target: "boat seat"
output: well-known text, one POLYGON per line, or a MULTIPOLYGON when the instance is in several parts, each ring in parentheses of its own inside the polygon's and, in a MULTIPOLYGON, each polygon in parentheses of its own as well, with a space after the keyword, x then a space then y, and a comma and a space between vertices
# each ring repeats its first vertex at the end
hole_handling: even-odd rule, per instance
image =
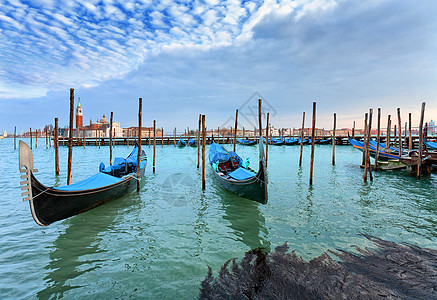
POLYGON ((219 171, 223 173, 228 173, 226 172, 232 171, 232 166, 230 162, 228 161, 224 162, 219 163, 218 167, 219 171))
POLYGON ((232 169, 235 169, 239 167, 239 162, 232 157, 230 158, 232 169))

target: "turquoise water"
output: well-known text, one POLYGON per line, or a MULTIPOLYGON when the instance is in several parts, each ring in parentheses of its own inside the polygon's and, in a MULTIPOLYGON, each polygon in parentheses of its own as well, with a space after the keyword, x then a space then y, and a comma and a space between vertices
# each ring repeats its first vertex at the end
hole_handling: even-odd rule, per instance
MULTIPOLYGON (((292 249, 305 259, 314 257, 329 249, 353 250, 353 244, 361 247, 372 246, 361 234, 368 234, 398 242, 408 242, 424 247, 436 248, 437 234, 437 174, 419 181, 403 172, 374 173, 374 183, 364 184, 360 167, 362 153, 348 146, 336 146, 336 166, 331 165, 331 146, 317 145, 313 187, 308 187, 310 146, 304 148, 303 168, 298 168, 299 146, 269 147, 269 203, 265 206, 229 194, 216 184, 207 169, 206 192, 201 191, 201 174, 197 167, 197 148, 176 148, 172 146, 156 147, 156 175, 152 174, 151 164, 147 166, 146 179, 140 193, 133 193, 82 214, 41 228, 32 219, 28 203, 21 200, 20 177, 18 170, 18 150, 13 150, 13 139, 0 140, 0 187, 2 198, 0 204, 0 298, 44 299, 65 297, 112 298, 141 297, 171 299, 193 299, 198 295, 200 283, 206 275, 208 264, 216 273, 222 264, 229 259, 242 256, 245 251, 261 246, 271 249, 287 241, 292 249)), ((60 147, 61 176, 54 176, 54 148, 46 149, 41 141, 38 149, 33 149, 38 179, 47 185, 66 184, 67 147, 60 147)), ((97 172, 100 161, 107 163, 109 159, 109 147, 73 148, 73 184, 97 172)), ((257 148, 237 146, 237 152, 244 158, 249 157, 256 168, 257 148)), ((133 147, 115 146, 113 156, 126 156, 133 147)), ((153 149, 145 146, 146 151, 151 157, 153 149)))

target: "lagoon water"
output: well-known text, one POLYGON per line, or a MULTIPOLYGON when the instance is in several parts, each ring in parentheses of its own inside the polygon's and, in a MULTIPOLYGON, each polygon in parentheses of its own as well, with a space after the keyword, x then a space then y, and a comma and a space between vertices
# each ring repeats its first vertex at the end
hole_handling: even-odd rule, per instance
MULTIPOLYGON (((151 162, 147 166, 145 182, 139 195, 135 192, 77 216, 43 227, 39 226, 32 220, 28 202, 22 202, 18 164, 18 150, 13 150, 13 138, 0 141, 0 298, 48 299, 53 298, 121 298, 192 299, 198 296, 201 281, 205 278, 209 265, 215 274, 227 259, 242 257, 247 250, 259 247, 271 249, 288 241, 290 247, 307 260, 329 249, 355 250, 353 246, 372 246, 362 233, 397 242, 406 242, 425 247, 437 248, 437 173, 419 181, 402 171, 375 173, 373 183, 364 184, 362 178, 363 171, 358 166, 361 161, 361 152, 349 146, 336 146, 336 166, 331 165, 332 146, 318 145, 315 151, 314 185, 308 187, 310 146, 305 146, 303 166, 298 168, 299 146, 269 147, 269 203, 265 206, 230 194, 215 183, 207 168, 206 191, 201 191, 201 173, 197 168, 197 148, 177 148, 173 146, 156 146, 156 174, 152 174, 151 162)), ((54 150, 45 148, 44 140, 40 139, 38 148, 33 149, 37 179, 47 185, 65 185, 66 178, 67 147, 60 147, 61 176, 54 176, 54 150)), ((109 147, 73 147, 73 183, 96 173, 100 162, 109 163, 109 147)), ((250 157, 253 167, 257 168, 257 148, 237 146, 237 151, 243 159, 250 157)), ((113 155, 122 157, 130 153, 132 147, 114 146, 113 155)), ((150 158, 153 149, 143 145, 150 158)))

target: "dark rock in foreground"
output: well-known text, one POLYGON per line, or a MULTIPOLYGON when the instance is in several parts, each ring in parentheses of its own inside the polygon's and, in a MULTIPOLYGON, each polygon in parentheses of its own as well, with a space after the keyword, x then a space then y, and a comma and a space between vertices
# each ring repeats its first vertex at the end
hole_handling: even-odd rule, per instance
POLYGON ((422 248, 409 244, 399 244, 373 237, 365 236, 376 244, 377 248, 373 250, 356 248, 358 252, 354 253, 339 250, 329 252, 340 258, 341 262, 336 262, 326 252, 308 262, 300 258, 293 252, 287 253, 288 247, 286 243, 276 248, 274 252, 267 254, 260 249, 252 250, 246 253, 241 262, 237 263, 235 259, 227 261, 221 269, 217 277, 213 278, 211 268, 201 286, 200 299, 437 299, 437 251, 429 248, 422 248))

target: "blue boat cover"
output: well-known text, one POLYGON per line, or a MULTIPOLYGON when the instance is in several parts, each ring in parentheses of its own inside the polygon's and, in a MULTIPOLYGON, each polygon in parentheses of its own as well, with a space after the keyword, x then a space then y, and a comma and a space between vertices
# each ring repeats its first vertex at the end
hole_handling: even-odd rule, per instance
POLYGON ((191 145, 196 145, 197 143, 193 138, 189 138, 188 140, 188 144, 191 145))
POLYGON ((63 191, 73 191, 93 189, 98 188, 116 183, 122 180, 123 179, 119 178, 100 172, 84 180, 70 185, 59 187, 53 187, 53 189, 63 191))
POLYGON ((180 140, 177 142, 177 146, 178 145, 186 146, 186 142, 182 139, 178 139, 180 140))
POLYGON ((237 180, 245 180, 253 177, 257 174, 255 173, 242 167, 240 167, 238 168, 232 172, 228 173, 229 176, 237 180))
MULTIPOLYGON (((371 141, 370 139, 370 145, 374 147, 376 150, 377 144, 377 142, 376 141, 372 139, 371 141)), ((379 147, 380 149, 382 148, 386 148, 386 144, 384 143, 379 143, 379 147)), ((399 152, 399 149, 393 147, 389 147, 390 150, 391 148, 391 150, 399 152)))
MULTIPOLYGON (((100 172, 86 179, 76 183, 70 185, 58 187, 53 187, 53 189, 63 191, 76 191, 92 189, 98 188, 113 184, 119 182, 123 180, 122 178, 109 175, 114 169, 120 169, 125 166, 125 163, 131 164, 136 167, 137 163, 138 152, 138 148, 135 147, 131 153, 126 159, 118 157, 114 159, 114 164, 109 166, 105 168, 103 163, 100 164, 100 172)), ((140 161, 140 168, 143 169, 146 165, 146 161, 140 161)), ((146 155, 143 149, 142 152, 142 160, 145 160, 146 155)))
POLYGON ((293 138, 288 138, 290 139, 285 139, 285 143, 290 143, 297 142, 300 140, 293 138))
POLYGON ((244 140, 243 140, 240 138, 236 138, 239 143, 245 145, 252 145, 256 143, 256 141, 244 140))
POLYGON ((427 147, 431 148, 432 149, 437 149, 437 142, 432 142, 425 139, 424 140, 424 141, 427 147))
POLYGON ((224 162, 229 161, 231 157, 235 159, 239 162, 239 166, 241 166, 243 161, 242 160, 236 153, 232 151, 228 151, 221 146, 221 145, 216 143, 212 143, 210 146, 209 153, 210 164, 213 164, 218 161, 220 162, 224 162))

